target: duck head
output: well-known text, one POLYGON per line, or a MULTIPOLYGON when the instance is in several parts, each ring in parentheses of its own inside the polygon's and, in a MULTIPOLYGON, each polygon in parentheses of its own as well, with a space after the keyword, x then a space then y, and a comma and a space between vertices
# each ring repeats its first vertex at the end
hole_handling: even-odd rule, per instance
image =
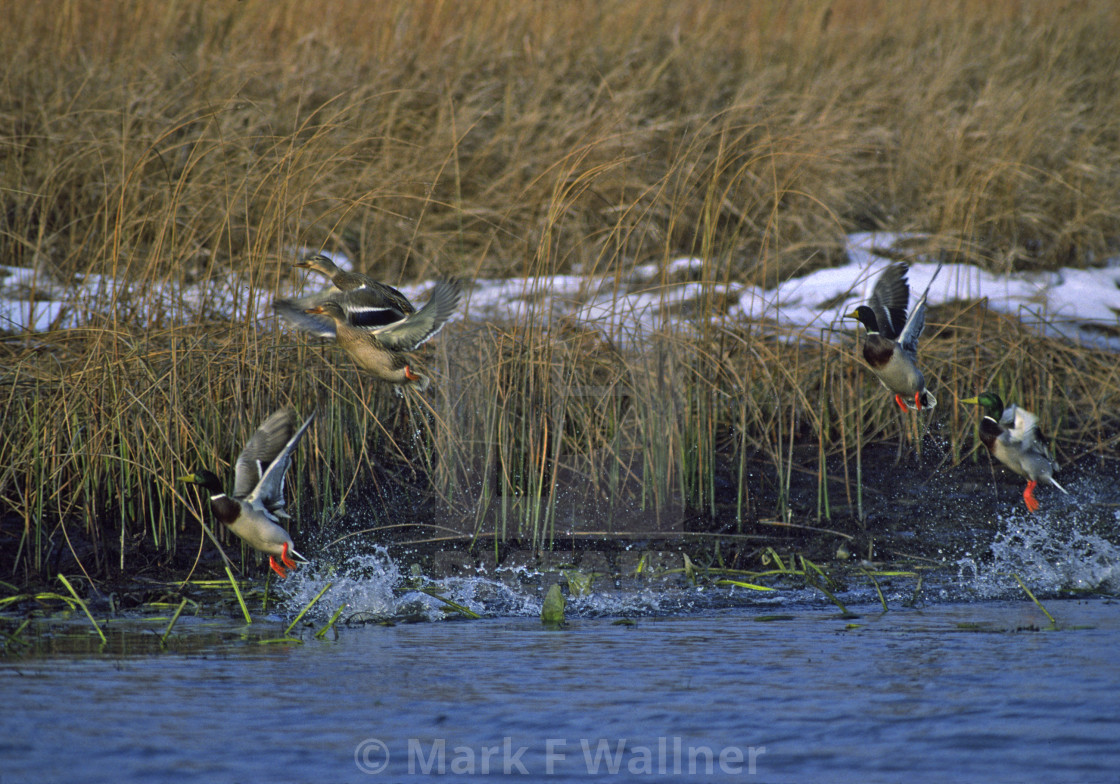
POLYGON ((1000 396, 994 392, 986 391, 972 398, 962 399, 961 402, 965 404, 972 404, 980 406, 985 416, 997 421, 1000 419, 1004 410, 1004 404, 1000 396))
POLYGON ((875 313, 869 306, 861 305, 850 313, 846 314, 844 318, 848 318, 857 320, 866 328, 869 333, 879 333, 879 327, 875 313))

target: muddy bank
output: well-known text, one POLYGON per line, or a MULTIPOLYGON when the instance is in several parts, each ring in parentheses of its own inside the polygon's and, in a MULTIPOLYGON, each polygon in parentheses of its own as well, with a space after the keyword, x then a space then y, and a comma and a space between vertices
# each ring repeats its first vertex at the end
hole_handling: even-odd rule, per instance
MULTIPOLYGON (((862 494, 857 492, 855 460, 829 459, 827 506, 815 470, 804 467, 813 456, 800 454, 789 475, 786 517, 757 516, 740 524, 735 521, 735 508, 717 504, 715 515, 686 510, 657 516, 625 508, 611 521, 601 519, 558 530, 549 548, 515 536, 496 541, 492 531, 474 536, 470 528, 437 517, 431 508, 391 505, 415 503, 417 496, 350 504, 351 512, 336 516, 314 529, 305 522, 295 539, 301 551, 320 562, 333 563, 382 545, 403 570, 417 563, 427 577, 467 576, 498 567, 523 567, 544 571, 574 568, 604 574, 633 575, 641 559, 652 570, 680 568, 685 553, 698 567, 717 566, 736 569, 762 569, 769 549, 784 555, 801 555, 821 564, 850 564, 865 560, 888 565, 936 567, 955 564, 965 553, 981 559, 1000 528, 1044 519, 1059 527, 1071 521, 1111 542, 1120 542, 1120 488, 1117 460, 1089 455, 1064 466, 1060 477, 1070 496, 1048 487, 1035 492, 1043 508, 1032 516, 1022 502, 1023 481, 984 456, 956 465, 935 449, 900 455, 896 446, 880 445, 867 448, 862 455, 862 494), (401 520, 400 508, 408 508, 413 524, 401 520)), ((72 531, 58 536, 45 575, 16 576, 15 585, 20 591, 55 590, 54 574, 88 575, 102 594, 116 594, 119 606, 158 600, 177 593, 176 581, 226 578, 222 560, 211 543, 185 534, 173 556, 142 546, 126 548, 122 572, 119 551, 111 552, 113 564, 96 564, 93 545, 72 531)), ((751 463, 751 509, 780 509, 782 487, 772 464, 751 463)), ((231 544, 225 547, 241 577, 263 582, 269 575, 267 563, 231 544)), ((19 534, 10 522, 3 527, 5 571, 10 574, 19 534)), ((735 497, 727 476, 722 476, 729 497, 735 497)))

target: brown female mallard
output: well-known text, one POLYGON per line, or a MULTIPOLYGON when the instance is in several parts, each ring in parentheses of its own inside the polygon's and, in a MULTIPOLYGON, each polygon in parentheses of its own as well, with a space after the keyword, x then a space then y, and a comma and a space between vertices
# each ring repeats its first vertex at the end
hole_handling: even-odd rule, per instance
POLYGON ((320 254, 295 263, 295 267, 308 268, 327 276, 333 285, 325 290, 294 299, 277 299, 272 303, 276 313, 297 328, 322 336, 334 337, 330 319, 320 316, 307 315, 307 311, 330 299, 336 300, 343 309, 350 324, 357 327, 368 328, 382 327, 399 322, 416 311, 415 306, 403 293, 389 285, 378 282, 363 274, 340 269, 328 256, 320 254))
POLYGON ((439 282, 435 286, 427 303, 418 311, 396 322, 376 327, 355 326, 348 314, 347 305, 350 297, 360 294, 361 290, 346 293, 326 300, 305 311, 310 316, 326 317, 331 322, 331 329, 321 335, 335 338, 338 345, 347 352, 358 366, 380 380, 399 385, 412 385, 422 391, 430 385, 428 376, 415 370, 410 363, 408 354, 436 335, 454 311, 461 295, 460 286, 454 282, 439 282))
POLYGON ((339 268, 334 261, 324 254, 318 254, 293 264, 298 268, 306 268, 323 275, 328 278, 335 289, 344 292, 365 288, 376 292, 385 303, 394 307, 404 315, 414 312, 415 308, 409 299, 396 288, 380 282, 362 273, 339 268))

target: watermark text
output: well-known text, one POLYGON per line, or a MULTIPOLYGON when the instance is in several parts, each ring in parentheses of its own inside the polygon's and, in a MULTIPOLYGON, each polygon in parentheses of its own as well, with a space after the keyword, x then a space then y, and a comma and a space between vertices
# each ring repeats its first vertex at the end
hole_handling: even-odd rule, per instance
POLYGON ((576 772, 599 776, 666 776, 755 775, 760 758, 767 752, 766 746, 714 745, 694 742, 677 736, 638 740, 630 738, 549 738, 534 744, 518 743, 509 735, 493 743, 473 744, 454 743, 445 738, 409 738, 402 748, 393 749, 377 738, 366 738, 355 747, 355 763, 360 771, 372 775, 386 772, 396 754, 395 776, 405 771, 410 775, 502 775, 517 776, 570 774, 576 772))

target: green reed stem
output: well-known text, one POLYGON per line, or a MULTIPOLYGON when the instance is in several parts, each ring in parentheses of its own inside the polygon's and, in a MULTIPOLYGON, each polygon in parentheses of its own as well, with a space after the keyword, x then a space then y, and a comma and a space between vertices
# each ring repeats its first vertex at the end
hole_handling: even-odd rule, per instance
POLYGON ((917 602, 920 596, 922 588, 923 580, 922 574, 918 572, 916 586, 911 596, 904 604, 904 606, 913 607, 917 602))
POLYGON ((824 584, 820 582, 807 571, 804 574, 807 584, 819 590, 826 595, 829 600, 836 605, 843 614, 847 615, 849 612, 846 607, 824 584))
POLYGON ((1017 573, 1013 573, 1012 575, 1029 598, 1033 601, 1049 620, 1052 625, 1056 623, 1053 617, 1036 597, 1019 576, 1017 573))
POLYGON ((23 632, 30 624, 32 620, 31 618, 26 618, 11 634, 7 635, 7 643, 28 644, 19 638, 23 632))
POLYGON ((349 605, 343 604, 338 607, 329 620, 327 624, 313 636, 317 639, 323 639, 327 632, 334 627, 344 610, 349 605))
POLYGON ((772 558, 777 565, 779 570, 784 573, 792 570, 786 567, 778 553, 771 547, 767 547, 765 552, 772 558))
POLYGON ((245 621, 247 625, 252 625, 252 619, 246 605, 238 585, 228 564, 226 564, 225 568, 227 576, 242 610, 245 621))
POLYGON ((733 586, 758 591, 775 591, 776 589, 772 587, 737 580, 727 579, 720 579, 715 581, 715 585, 720 586, 733 586))
POLYGON ((811 586, 816 588, 826 595, 840 610, 845 615, 850 614, 846 607, 833 593, 825 584, 832 581, 816 564, 802 556, 798 556, 801 562, 804 577, 807 583, 811 586), (817 578, 819 575, 820 581, 817 578))
POLYGON ((68 590, 74 598, 98 633, 101 639, 103 644, 107 643, 107 638, 99 625, 90 612, 87 605, 78 595, 70 583, 64 575, 59 573, 58 578, 68 590))
POLYGON ((870 579, 877 593, 884 612, 887 612, 889 609, 883 593, 877 580, 874 575, 869 572, 865 569, 861 568, 861 572, 870 579))
POLYGON ((455 602, 444 597, 438 593, 436 588, 429 586, 420 589, 421 592, 431 596, 467 618, 474 619, 482 618, 479 614, 462 605, 455 602))
POLYGON ((10 604, 26 601, 34 599, 35 601, 58 600, 64 602, 72 609, 76 605, 72 598, 51 592, 46 592, 37 594, 20 594, 0 599, 0 609, 10 604))
POLYGON ((167 639, 178 620, 182 611, 186 605, 188 601, 185 597, 183 599, 171 618, 163 634, 160 639, 161 646, 165 644, 167 639))
POLYGON ((333 581, 325 585, 320 591, 300 612, 291 623, 284 631, 284 635, 286 638, 303 617, 333 585, 333 581))
POLYGON ((816 572, 823 581, 827 584, 835 585, 837 583, 817 565, 813 562, 801 555, 797 556, 801 562, 802 570, 807 573, 810 569, 816 572))

